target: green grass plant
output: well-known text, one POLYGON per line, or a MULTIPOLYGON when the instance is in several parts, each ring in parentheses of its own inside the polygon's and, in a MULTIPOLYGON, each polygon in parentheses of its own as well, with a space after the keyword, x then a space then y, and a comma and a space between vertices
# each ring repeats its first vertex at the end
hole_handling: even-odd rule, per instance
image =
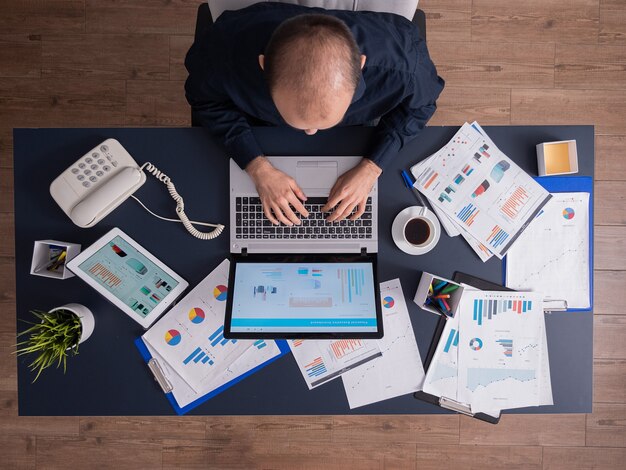
POLYGON ((58 368, 62 365, 65 374, 67 357, 78 354, 78 345, 82 331, 82 327, 79 317, 71 311, 62 309, 51 312, 36 310, 30 312, 40 321, 36 322, 24 322, 33 326, 16 335, 19 337, 28 336, 25 341, 18 342, 16 352, 18 356, 29 354, 37 354, 37 356, 29 366, 30 370, 37 373, 33 383, 38 379, 43 370, 55 364, 58 368))

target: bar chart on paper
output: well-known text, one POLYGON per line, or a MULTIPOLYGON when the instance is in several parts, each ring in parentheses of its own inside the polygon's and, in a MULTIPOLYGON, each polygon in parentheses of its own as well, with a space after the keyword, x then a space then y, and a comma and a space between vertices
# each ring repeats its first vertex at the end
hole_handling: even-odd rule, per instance
POLYGON ((485 321, 490 320, 495 316, 507 312, 511 312, 519 314, 523 314, 532 309, 533 302, 529 300, 516 300, 478 299, 474 299, 473 308, 473 320, 477 322, 478 325, 482 325, 485 321))
POLYGON ((452 399, 456 399, 457 393, 459 330, 459 315, 455 315, 455 317, 448 319, 440 340, 425 378, 423 391, 427 393, 438 396, 444 396, 452 399))
POLYGON ((459 335, 457 330, 455 329, 451 329, 446 341, 445 345, 444 350, 445 353, 449 353, 450 351, 451 346, 458 346, 459 335))
POLYGON ((381 352, 376 340, 346 340, 324 341, 304 340, 289 340, 288 343, 309 389, 313 388, 338 377, 344 372, 381 356, 381 352))
POLYGON ((339 359, 363 347, 363 342, 360 340, 339 340, 331 343, 331 350, 333 351, 335 358, 339 359))
POLYGON ((531 292, 467 291, 461 300, 457 314, 460 318, 460 331, 458 365, 458 399, 481 409, 507 409, 549 403, 548 393, 540 394, 543 384, 549 383, 549 376, 545 346, 545 327, 542 301, 543 293, 531 292))
POLYGON ((225 327, 222 325, 214 331, 208 338, 212 347, 219 345, 223 346, 229 343, 229 342, 234 344, 238 342, 235 338, 231 340, 224 338, 223 332, 225 327))

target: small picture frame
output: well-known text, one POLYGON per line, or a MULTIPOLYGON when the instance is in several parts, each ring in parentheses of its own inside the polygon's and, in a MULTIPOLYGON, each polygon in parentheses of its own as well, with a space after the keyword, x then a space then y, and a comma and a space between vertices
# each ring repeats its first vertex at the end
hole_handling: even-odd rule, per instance
POLYGON ((65 279, 75 276, 67 267, 67 262, 76 256, 81 252, 81 245, 79 244, 53 240, 40 240, 34 242, 33 254, 31 266, 30 274, 40 276, 57 279, 65 279))

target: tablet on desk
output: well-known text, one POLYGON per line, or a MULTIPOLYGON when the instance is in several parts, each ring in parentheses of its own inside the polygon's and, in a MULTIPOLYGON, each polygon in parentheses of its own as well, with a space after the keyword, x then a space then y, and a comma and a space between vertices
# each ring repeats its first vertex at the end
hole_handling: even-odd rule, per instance
POLYGON ((251 255, 233 255, 230 270, 224 337, 229 338, 253 339, 262 338, 286 338, 335 339, 342 338, 365 339, 382 338, 383 328, 380 298, 377 278, 376 255, 354 254, 312 255, 251 255))
POLYGON ((114 228, 68 263, 68 268, 124 312, 147 329, 180 295, 189 286, 187 282, 118 228, 114 228))

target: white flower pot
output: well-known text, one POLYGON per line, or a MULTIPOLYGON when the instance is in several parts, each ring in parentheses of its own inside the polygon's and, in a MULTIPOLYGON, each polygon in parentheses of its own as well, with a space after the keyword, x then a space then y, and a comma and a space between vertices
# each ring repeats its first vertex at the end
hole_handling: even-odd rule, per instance
POLYGON ((85 342, 90 337, 94 330, 95 326, 95 319, 93 313, 88 308, 83 305, 75 303, 70 303, 59 307, 54 308, 48 312, 51 313, 60 310, 70 311, 80 318, 81 326, 81 336, 78 344, 85 342))

